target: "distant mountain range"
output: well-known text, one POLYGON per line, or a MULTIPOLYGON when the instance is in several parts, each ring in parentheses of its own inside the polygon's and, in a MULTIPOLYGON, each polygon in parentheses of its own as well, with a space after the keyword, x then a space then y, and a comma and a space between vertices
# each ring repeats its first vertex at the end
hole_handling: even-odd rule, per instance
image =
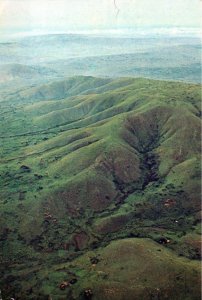
POLYGON ((194 82, 200 82, 200 65, 201 60, 200 45, 200 40, 195 37, 191 38, 183 37, 179 38, 161 36, 157 37, 128 37, 120 36, 110 37, 86 35, 74 35, 61 34, 55 35, 36 36, 20 39, 10 43, 0 43, 0 68, 1 82, 5 83, 5 79, 26 79, 26 82, 19 82, 20 85, 27 84, 30 78, 30 85, 39 79, 36 77, 39 75, 43 81, 50 81, 50 74, 53 79, 59 77, 81 75, 109 77, 120 77, 124 76, 145 77, 161 79, 178 80, 194 82))

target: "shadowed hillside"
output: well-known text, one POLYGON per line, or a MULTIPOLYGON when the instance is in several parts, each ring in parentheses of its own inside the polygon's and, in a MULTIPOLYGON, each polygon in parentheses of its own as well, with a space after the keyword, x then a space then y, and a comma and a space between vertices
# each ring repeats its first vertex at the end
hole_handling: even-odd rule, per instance
POLYGON ((200 94, 200 85, 179 83, 136 78, 104 79, 80 76, 24 89, 5 95, 0 115, 0 137, 2 146, 0 152, 1 169, 0 184, 1 225, 0 240, 2 245, 1 258, 3 270, 1 281, 2 295, 19 299, 104 299, 128 299, 200 299, 200 272, 198 260, 200 256, 200 94))

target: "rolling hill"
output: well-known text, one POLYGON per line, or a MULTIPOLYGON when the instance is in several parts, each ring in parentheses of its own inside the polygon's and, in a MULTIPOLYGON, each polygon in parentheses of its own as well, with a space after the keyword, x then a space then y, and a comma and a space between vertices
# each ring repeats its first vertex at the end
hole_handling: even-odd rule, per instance
MULTIPOLYGON (((200 83, 201 77, 201 46, 200 39, 196 37, 153 35, 137 36, 136 34, 129 36, 123 34, 110 36, 75 34, 48 34, 50 35, 30 36, 19 38, 9 42, 0 42, 0 74, 4 81, 8 77, 10 81, 6 88, 11 89, 11 78, 19 76, 24 80, 26 74, 28 79, 33 74, 33 81, 23 80, 17 82, 17 86, 26 86, 35 84, 35 76, 40 73, 41 79, 46 83, 59 78, 69 77, 81 75, 85 76, 104 77, 144 77, 158 79, 177 80, 200 83)), ((16 88, 16 82, 13 82, 13 88, 16 88)), ((2 90, 2 81, 0 86, 2 90)))
POLYGON ((200 209, 200 133, 201 129, 200 114, 201 85, 197 84, 127 77, 116 79, 78 76, 31 87, 6 95, 1 103, 0 124, 0 138, 2 146, 0 152, 0 204, 1 208, 0 231, 2 276, 0 280, 2 293, 5 298, 12 297, 16 299, 89 299, 107 299, 188 299, 200 299, 200 209))
POLYGON ((124 53, 109 55, 92 56, 61 59, 54 60, 50 62, 45 63, 44 66, 49 67, 53 67, 59 74, 63 74, 63 76, 71 76, 80 75, 91 76, 123 77, 131 76, 134 77, 144 77, 158 79, 177 80, 200 83, 201 79, 200 50, 201 50, 198 44, 189 45, 191 44, 177 45, 172 41, 166 45, 161 41, 155 40, 153 46, 151 42, 151 48, 146 48, 141 51, 134 51, 134 53, 124 53))
POLYGON ((26 65, 18 64, 3 64, 2 66, 1 64, 0 75, 0 83, 11 81, 11 80, 22 79, 26 80, 31 79, 34 81, 35 77, 39 77, 39 75, 41 80, 43 76, 50 76, 52 77, 57 73, 52 70, 51 69, 26 65))

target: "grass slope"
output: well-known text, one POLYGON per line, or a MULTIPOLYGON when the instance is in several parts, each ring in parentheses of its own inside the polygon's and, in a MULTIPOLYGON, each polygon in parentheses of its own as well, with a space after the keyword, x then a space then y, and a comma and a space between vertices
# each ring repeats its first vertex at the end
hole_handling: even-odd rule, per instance
POLYGON ((103 293, 107 299, 193 299, 199 299, 199 285, 195 279, 200 277, 198 272, 200 252, 200 85, 140 79, 125 78, 116 80, 87 77, 76 77, 61 82, 59 81, 25 90, 13 95, 9 95, 2 104, 0 137, 2 144, 0 155, 1 165, 0 190, 1 224, 0 239, 2 246, 1 257, 3 274, 1 279, 2 293, 6 297, 33 299, 67 299, 87 299, 92 296, 84 294, 86 288, 92 289, 94 299, 102 299, 103 293), (98 275, 94 270, 96 262, 87 263, 87 255, 99 255, 106 258, 111 267, 101 263, 98 275), (61 291, 58 285, 72 276, 78 281, 61 291), (170 278, 172 272, 181 279, 170 278))

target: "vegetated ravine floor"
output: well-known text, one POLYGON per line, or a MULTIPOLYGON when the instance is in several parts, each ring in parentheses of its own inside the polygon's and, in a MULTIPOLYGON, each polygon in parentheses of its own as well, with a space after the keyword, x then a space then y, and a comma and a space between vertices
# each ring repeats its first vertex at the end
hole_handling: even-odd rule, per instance
POLYGON ((0 196, 1 216, 0 221, 1 263, 2 275, 0 281, 0 287, 3 299, 107 299, 200 299, 200 123, 200 85, 161 81, 137 78, 105 79, 80 76, 24 89, 14 93, 7 93, 1 102, 0 125, 1 148, 0 153, 0 196))

